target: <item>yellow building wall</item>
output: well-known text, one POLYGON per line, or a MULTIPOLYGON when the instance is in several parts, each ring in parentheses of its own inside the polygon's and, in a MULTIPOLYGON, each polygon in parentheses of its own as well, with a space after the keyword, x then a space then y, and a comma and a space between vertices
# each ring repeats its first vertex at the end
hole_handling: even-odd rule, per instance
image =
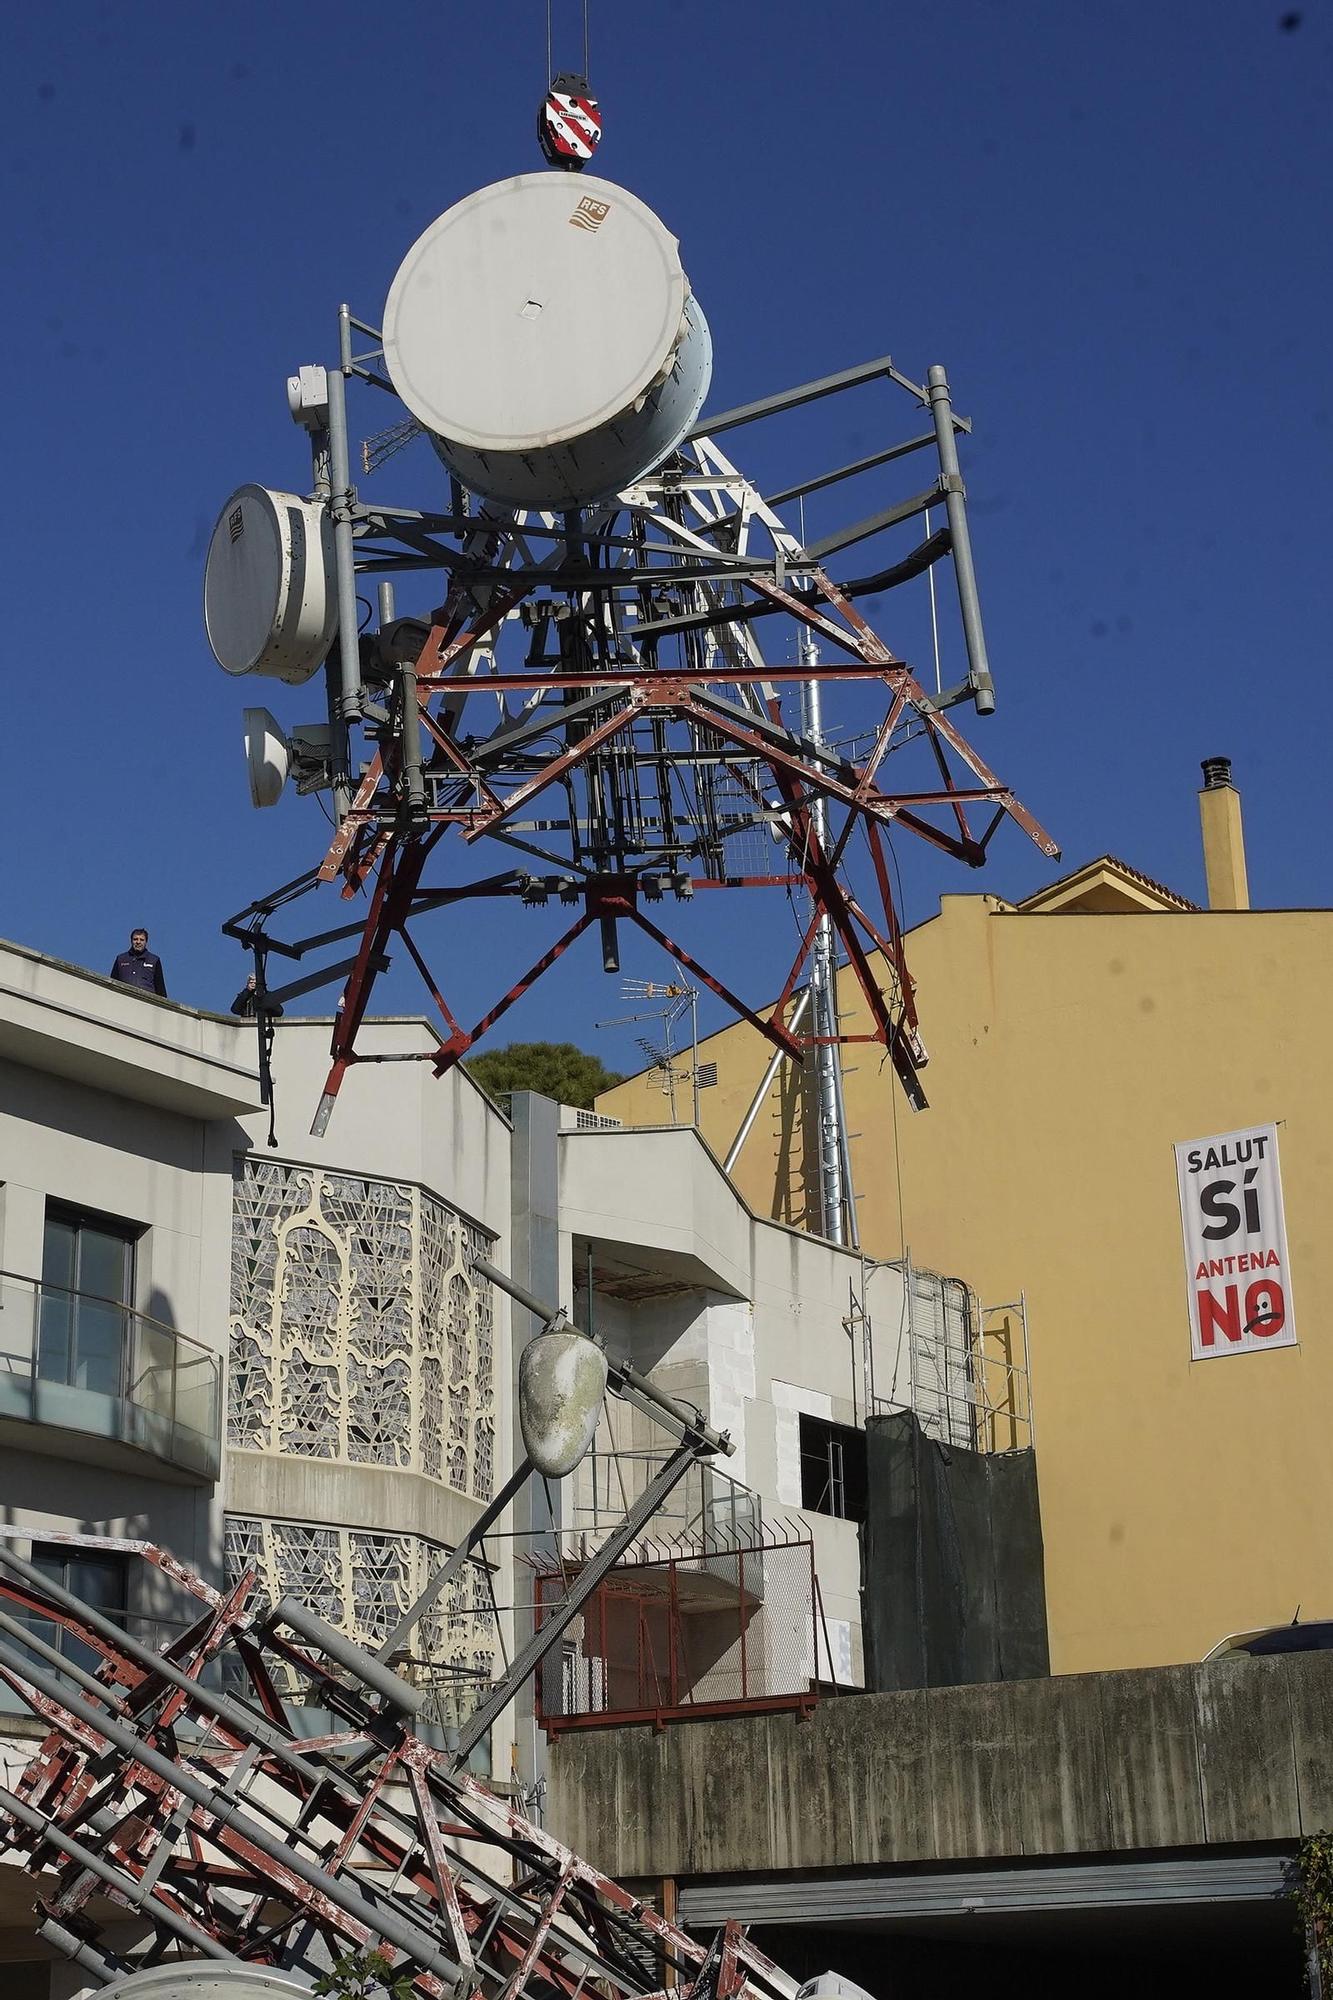
MULTIPOLYGON (((1323 1306, 1333 1290, 1333 912, 1020 913, 987 896, 953 896, 908 941, 929 1065, 924 1075, 931 1108, 913 1114, 875 1044, 847 1048, 846 1096, 864 1248, 969 1279, 986 1304, 1027 1295, 1053 1671, 1068 1672, 1195 1660, 1229 1631, 1333 1613, 1333 1344, 1323 1306), (1173 1144, 1277 1120, 1299 1347, 1192 1361, 1173 1144)), ((771 1090, 734 1174, 744 1196, 763 1213, 799 1204, 800 1137, 791 1080, 771 1090)), ((708 1040, 720 1084, 701 1098, 705 1137, 722 1157, 768 1062, 769 1046, 747 1025, 708 1040)), ((632 1078, 599 1101, 601 1109, 630 1123, 663 1123, 670 1114, 651 1078, 632 1078)), ((843 973, 844 1028, 865 1028, 856 988, 843 973)))

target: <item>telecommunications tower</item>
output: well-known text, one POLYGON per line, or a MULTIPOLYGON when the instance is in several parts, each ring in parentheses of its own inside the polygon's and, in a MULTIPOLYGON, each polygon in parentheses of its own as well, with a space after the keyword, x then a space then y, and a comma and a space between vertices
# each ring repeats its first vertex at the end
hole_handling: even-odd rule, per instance
MULTIPOLYGON (((284 1004, 320 987, 342 988, 315 1131, 323 1131, 350 1071, 375 1060, 358 1042, 377 978, 400 950, 422 978, 438 1019, 428 1046, 401 1056, 446 1073, 587 930, 613 973, 627 928, 664 948, 689 978, 627 994, 690 1007, 704 984, 767 1037, 778 1062, 810 1063, 817 1085, 821 1228, 855 1242, 837 1049, 849 1040, 881 1045, 915 1106, 925 1060, 892 882, 900 830, 976 868, 1007 817, 1051 856, 1055 845, 954 727, 951 709, 995 707, 971 557, 955 415, 942 366, 915 382, 886 356, 700 421, 711 378, 711 336, 671 233, 634 193, 585 174, 602 119, 583 73, 555 75, 538 123, 548 168, 483 187, 444 212, 406 253, 377 324, 338 308, 336 356, 288 378, 288 408, 309 439, 309 479, 242 486, 222 508, 206 559, 205 620, 211 649, 226 672, 316 694, 308 721, 245 710, 251 802, 272 809, 287 787, 323 795, 333 826, 321 856, 226 924, 255 957, 261 1074, 270 1097, 273 1024, 284 1004), (887 384, 919 417, 857 459, 761 492, 717 440, 834 396, 880 394, 887 384), (775 1004, 742 999, 744 940, 723 975, 662 927, 662 908, 707 894, 781 898, 799 941, 775 1004), (417 941, 429 916, 453 928, 448 962, 476 958, 480 915, 498 900, 564 926, 470 1027, 461 1022, 417 941), (967 673, 953 689, 929 693, 858 608, 943 564, 953 570, 967 673), (919 492, 879 492, 869 514, 807 537, 781 510, 889 472, 920 453, 931 468, 919 492), (419 436, 434 450, 433 474, 410 505, 379 497, 379 470, 419 436), (279 915, 322 888, 349 908, 313 935, 278 935, 279 915), (350 390, 362 411, 378 398, 354 482, 350 390), (839 1013, 838 958, 850 969, 855 1008, 839 1013)), ((593 1868, 469 1773, 469 1758, 682 1481, 735 1450, 730 1438, 480 1257, 472 1269, 537 1320, 518 1362, 516 1400, 525 1455, 373 1654, 293 1597, 267 1604, 251 1568, 222 1592, 152 1544, 92 1538, 191 1600, 184 1622, 158 1653, 17 1553, 29 1530, 0 1526, 0 1677, 48 1730, 13 1790, 0 1784, 0 1845, 41 1871, 38 1932, 96 1985, 160 2000, 302 1991, 347 1953, 382 1956, 388 1983, 430 2000, 543 2000, 595 1991, 616 2000, 785 2000, 851 1990, 843 1978, 798 1985, 730 1922, 705 1944, 593 1868), (444 1736, 396 1662, 470 1566, 487 1578, 486 1538, 537 1482, 564 1479, 589 1450, 608 1395, 654 1424, 668 1445, 647 1482, 466 1716, 444 1736)))
POLYGON ((264 1087, 277 1009, 321 984, 341 987, 328 1075, 312 1130, 323 1131, 351 1069, 377 978, 400 950, 423 980, 438 1022, 417 1056, 441 1075, 461 1059, 588 929, 608 972, 618 972, 625 928, 649 937, 796 1065, 810 1063, 820 1197, 815 1225, 834 1240, 857 1242, 838 1051, 848 1041, 882 1045, 913 1107, 925 1105, 925 1058, 892 883, 895 833, 910 833, 974 868, 1007 818, 1053 857, 1056 846, 960 733, 950 711, 994 709, 957 446, 970 427, 954 410, 943 366, 916 381, 886 356, 700 420, 712 373, 711 333, 671 232, 635 194, 582 169, 601 133, 601 113, 582 76, 556 77, 538 127, 552 170, 520 174, 465 196, 409 248, 375 321, 338 308, 335 360, 301 367, 286 384, 290 414, 309 437, 312 470, 302 491, 245 485, 222 508, 207 557, 204 611, 211 648, 227 672, 324 692, 313 720, 291 726, 256 706, 244 721, 252 803, 271 808, 287 783, 325 794, 333 832, 303 874, 259 897, 225 927, 254 953, 264 1087), (865 455, 761 491, 719 441, 829 398, 882 396, 885 387, 919 419, 913 431, 884 430, 865 455), (798 945, 774 1006, 746 994, 743 949, 710 966, 662 923, 666 907, 740 894, 784 900, 798 913, 798 945), (531 910, 542 943, 472 1023, 462 1019, 420 942, 424 918, 440 914, 459 948, 497 899, 531 910), (938 566, 952 569, 966 674, 955 688, 929 691, 858 609, 938 566), (381 467, 419 435, 433 447, 437 471, 406 504, 379 497, 381 467), (341 891, 347 914, 302 937, 279 932, 278 914, 320 888, 341 891), (870 513, 808 536, 802 514, 852 482, 875 493, 870 513), (919 453, 930 467, 919 490, 885 489, 919 453), (350 392, 368 434, 354 481, 350 392), (839 961, 856 991, 851 1017, 838 1012, 839 961), (315 966, 275 980, 274 958, 315 966))

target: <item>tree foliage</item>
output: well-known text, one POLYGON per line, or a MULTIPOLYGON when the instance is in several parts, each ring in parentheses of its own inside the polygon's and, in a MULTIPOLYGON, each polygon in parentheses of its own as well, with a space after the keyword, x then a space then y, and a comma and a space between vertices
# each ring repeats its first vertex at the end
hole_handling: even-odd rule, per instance
POLYGON ((570 1043, 516 1042, 475 1056, 465 1065, 474 1078, 493 1098, 517 1091, 530 1090, 578 1108, 591 1108, 597 1095, 619 1083, 623 1077, 606 1069, 598 1058, 570 1043))
POLYGON ((331 1972, 323 1973, 315 1984, 315 1993, 322 1996, 333 1996, 333 2000, 375 2000, 376 1996, 387 1995, 389 2000, 413 2000, 413 1982, 407 1975, 395 1975, 393 1964, 384 1952, 371 1950, 345 1954, 336 1961, 331 1972))
POLYGON ((1333 1990, 1333 1834, 1322 1830, 1307 1836, 1298 1847, 1290 1889, 1300 1914, 1308 1949, 1317 1967, 1321 1989, 1326 1992, 1333 1990))

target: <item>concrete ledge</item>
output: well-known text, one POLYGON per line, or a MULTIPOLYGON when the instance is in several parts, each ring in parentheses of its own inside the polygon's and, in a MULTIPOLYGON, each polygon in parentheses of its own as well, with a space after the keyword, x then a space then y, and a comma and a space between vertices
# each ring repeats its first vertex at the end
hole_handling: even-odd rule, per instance
POLYGON ((231 1449, 226 1452, 226 1512, 232 1514, 399 1533, 410 1523, 412 1531, 451 1548, 462 1540, 483 1510, 484 1504, 422 1474, 394 1468, 282 1456, 231 1449))
POLYGON ((0 1055, 20 1064, 146 1104, 196 1117, 217 1118, 259 1109, 259 1085, 253 1062, 254 1026, 224 1019, 146 994, 8 942, 0 941, 0 1055))
POLYGON ((773 1714, 675 1726, 579 1732, 551 1744, 551 1822, 574 1849, 617 1878, 684 1877, 909 1865, 1294 1841, 1333 1820, 1333 1654, 1311 1654, 968 1687, 853 1696, 824 1702, 808 1721, 773 1714))

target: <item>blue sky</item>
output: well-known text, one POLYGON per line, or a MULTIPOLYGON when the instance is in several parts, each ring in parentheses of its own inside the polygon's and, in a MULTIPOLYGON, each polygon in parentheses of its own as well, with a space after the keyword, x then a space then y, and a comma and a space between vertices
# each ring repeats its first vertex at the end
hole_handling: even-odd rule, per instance
MULTIPOLYGON (((1188 894, 1202 895, 1195 795, 1203 755, 1231 754, 1245 801, 1252 893, 1272 906, 1328 902, 1330 421, 1329 344, 1333 11, 1266 0, 955 0, 949 8, 743 0, 592 0, 592 79, 607 118, 598 171, 641 194, 674 229, 715 337, 715 409, 887 351, 915 378, 942 359, 977 435, 964 463, 999 712, 964 727, 1078 862, 1108 848, 1188 894)), ((544 0, 350 6, 61 2, 7 18, 5 269, 10 310, 4 429, 10 860, 0 932, 104 971, 134 921, 149 923, 175 997, 224 1008, 245 969, 220 920, 323 851, 314 801, 251 812, 238 741, 241 706, 263 698, 290 722, 308 697, 255 694, 214 667, 199 623, 200 567, 214 515, 238 483, 304 484, 302 440, 285 415, 284 378, 300 362, 330 358, 338 300, 374 320, 402 253, 438 211, 487 181, 539 166, 532 125, 544 82, 544 0)), ((549 941, 554 914, 508 912, 493 921, 435 919, 422 937, 461 1014, 475 1013, 549 941)), ((679 934, 761 998, 792 937, 785 906, 745 900, 671 916, 679 934)), ((591 1023, 626 1010, 587 950, 552 975, 500 1033, 571 1036, 630 1066, 630 1032, 599 1038, 591 1023)), ((757 474, 778 481, 855 455, 913 413, 873 399, 808 415, 761 446, 757 474)), ((948 887, 1025 894, 1051 869, 1011 830, 975 876, 898 841, 907 915, 919 921, 948 887)), ((375 494, 429 507, 443 488, 424 449, 379 476, 375 494)), ((920 660, 924 585, 877 607, 882 635, 920 660)), ((578 64, 578 6, 556 0, 556 66, 578 64)), ((654 956, 626 951, 625 971, 653 976, 654 956)), ((314 929, 346 912, 307 905, 314 929)))

